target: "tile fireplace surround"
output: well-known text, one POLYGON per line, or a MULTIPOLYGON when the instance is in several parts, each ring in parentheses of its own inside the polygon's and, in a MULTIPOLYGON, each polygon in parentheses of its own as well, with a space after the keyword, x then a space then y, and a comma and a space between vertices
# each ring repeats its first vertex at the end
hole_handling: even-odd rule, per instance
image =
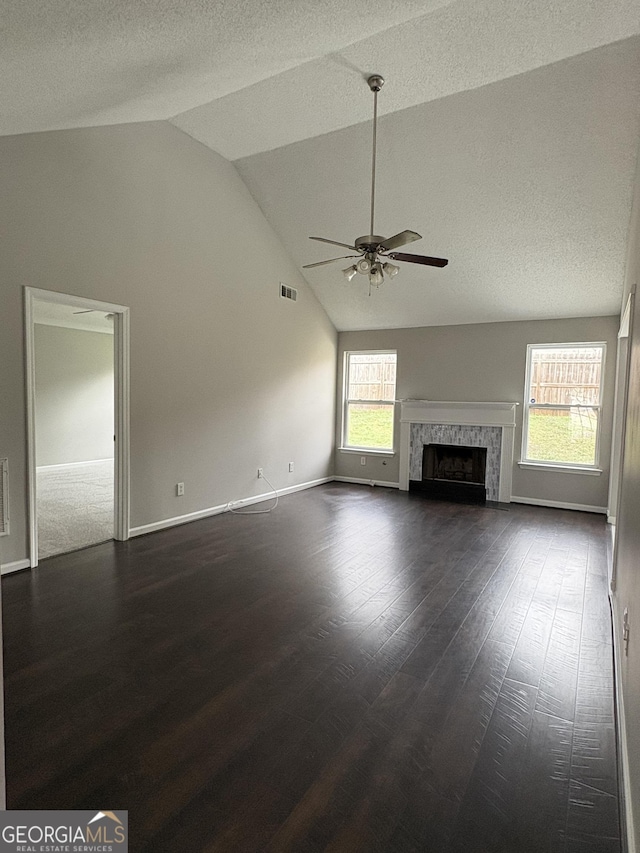
POLYGON ((511 499, 512 471, 514 450, 515 416, 517 403, 503 402, 438 402, 422 400, 402 400, 401 411, 399 473, 399 488, 408 491, 410 479, 421 479, 422 449, 423 444, 433 442, 456 445, 487 447, 487 500, 509 503, 511 499))

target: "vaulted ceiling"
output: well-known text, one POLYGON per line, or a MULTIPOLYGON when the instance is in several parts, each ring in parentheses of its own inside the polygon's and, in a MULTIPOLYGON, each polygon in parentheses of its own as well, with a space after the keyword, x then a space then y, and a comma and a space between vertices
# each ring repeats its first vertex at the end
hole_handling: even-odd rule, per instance
POLYGON ((343 254, 306 238, 312 234, 348 243, 368 232, 372 100, 365 79, 376 71, 388 80, 379 97, 380 122, 376 232, 387 236, 408 227, 424 235, 409 251, 448 257, 451 263, 443 270, 407 265, 371 295, 364 275, 345 284, 339 263, 303 272, 338 329, 377 328, 617 313, 620 306, 631 197, 640 126, 640 0, 407 0, 374 7, 359 0, 293 3, 282 0, 147 0, 137 3, 120 0, 7 0, 3 6, 0 71, 3 87, 0 134, 165 119, 233 162, 298 266, 343 254))

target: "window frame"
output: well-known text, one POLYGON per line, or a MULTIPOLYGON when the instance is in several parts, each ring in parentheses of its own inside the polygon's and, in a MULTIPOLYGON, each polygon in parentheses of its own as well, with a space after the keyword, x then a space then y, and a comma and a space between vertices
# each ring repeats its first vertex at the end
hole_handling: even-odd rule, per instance
POLYGON ((593 342, 570 342, 535 344, 527 344, 523 413, 521 453, 520 466, 532 468, 560 470, 592 474, 602 472, 599 466, 602 426, 603 390, 605 374, 607 345, 605 341, 593 342), (532 364, 534 351, 548 349, 578 349, 587 347, 600 348, 602 353, 600 379, 597 404, 554 404, 530 403, 532 364), (536 409, 571 410, 577 407, 597 411, 597 420, 594 463, 585 463, 532 459, 527 456, 529 429, 529 417, 531 408, 536 409))
POLYGON ((395 442, 395 412, 397 385, 398 354, 396 349, 375 349, 373 350, 348 350, 344 351, 343 366, 342 397, 342 414, 340 450, 365 454, 394 455, 395 442), (395 355, 396 361, 396 372, 394 394, 394 400, 390 401, 372 400, 351 400, 348 395, 349 390, 350 358, 354 355, 395 355), (390 407, 392 411, 392 431, 390 447, 371 447, 356 445, 352 445, 347 442, 347 437, 349 414, 349 407, 351 403, 390 407))

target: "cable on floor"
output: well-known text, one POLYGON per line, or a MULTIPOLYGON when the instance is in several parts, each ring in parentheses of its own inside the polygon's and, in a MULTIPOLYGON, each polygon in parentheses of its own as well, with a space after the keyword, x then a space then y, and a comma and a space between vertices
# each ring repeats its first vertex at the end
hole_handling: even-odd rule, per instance
POLYGON ((234 502, 228 502, 227 507, 228 511, 234 514, 246 515, 261 514, 267 514, 275 510, 278 505, 279 497, 278 492, 265 475, 261 478, 264 479, 274 493, 275 497, 275 503, 270 508, 259 510, 244 510, 244 511, 233 508, 234 502))

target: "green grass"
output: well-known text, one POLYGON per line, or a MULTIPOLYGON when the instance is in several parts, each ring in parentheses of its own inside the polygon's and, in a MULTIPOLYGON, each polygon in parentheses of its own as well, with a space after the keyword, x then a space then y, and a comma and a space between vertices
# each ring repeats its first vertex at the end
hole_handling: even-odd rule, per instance
POLYGON ((595 420, 591 425, 584 414, 582 422, 578 415, 557 416, 539 412, 531 412, 529 418, 529 436, 527 458, 533 460, 582 464, 594 464, 596 439, 595 420))
MULTIPOLYGON (((575 464, 594 464, 596 433, 585 416, 581 422, 577 415, 557 416, 539 412, 531 412, 529 419, 529 436, 528 459, 533 460, 575 464)), ((358 407, 351 405, 348 427, 347 444, 354 447, 391 449, 393 440, 393 407, 383 407, 377 408, 366 406, 358 407)))
POLYGON ((393 441, 393 407, 356 407, 352 405, 350 411, 348 426, 347 441, 348 446, 391 449, 393 441))

